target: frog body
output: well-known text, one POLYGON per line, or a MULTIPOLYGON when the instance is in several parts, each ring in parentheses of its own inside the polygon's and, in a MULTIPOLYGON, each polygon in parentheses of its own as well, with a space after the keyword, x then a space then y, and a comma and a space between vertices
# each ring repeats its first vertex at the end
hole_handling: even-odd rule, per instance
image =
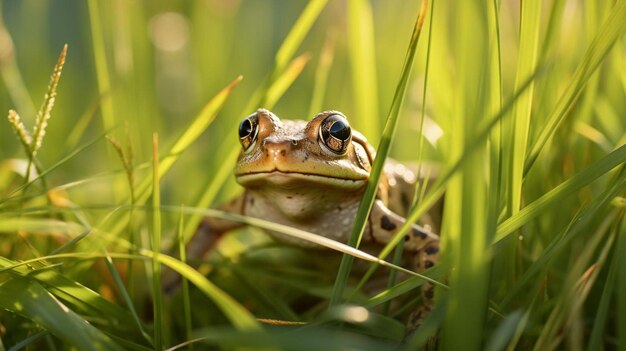
MULTIPOLYGON (((290 226, 346 243, 350 235, 358 207, 365 189, 375 156, 375 151, 361 134, 351 129, 345 116, 337 111, 320 112, 309 121, 282 121, 268 110, 261 109, 240 122, 239 137, 243 149, 239 156, 235 171, 236 181, 245 188, 242 195, 220 207, 226 211, 263 219, 290 226)), ((365 247, 377 246, 381 248, 390 241, 396 231, 406 221, 399 213, 412 202, 414 182, 432 176, 426 169, 419 177, 409 168, 390 159, 386 165, 372 210, 368 219, 363 239, 365 247)), ((414 224, 405 238, 405 251, 410 257, 408 265, 419 272, 435 264, 438 253, 439 237, 431 232, 438 229, 438 216, 427 216, 421 221, 424 226, 414 224)), ((188 256, 199 257, 211 249, 221 234, 242 225, 231 221, 205 217, 188 246, 188 256)), ((318 245, 279 233, 270 233, 276 239, 307 248, 320 249, 318 245)), ((424 298, 425 305, 429 305, 432 297, 432 286, 424 298)))

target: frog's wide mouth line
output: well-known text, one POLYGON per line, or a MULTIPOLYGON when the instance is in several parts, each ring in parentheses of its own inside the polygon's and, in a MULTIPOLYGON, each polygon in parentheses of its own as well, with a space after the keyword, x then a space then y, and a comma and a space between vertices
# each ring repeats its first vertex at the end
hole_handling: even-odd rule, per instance
POLYGON ((234 175, 240 183, 245 183, 259 181, 265 181, 280 184, 287 184, 292 183, 295 181, 303 181, 309 183, 315 183, 336 185, 341 187, 358 188, 362 186, 366 183, 367 179, 354 179, 335 177, 317 174, 308 173, 275 170, 271 171, 244 173, 234 175))

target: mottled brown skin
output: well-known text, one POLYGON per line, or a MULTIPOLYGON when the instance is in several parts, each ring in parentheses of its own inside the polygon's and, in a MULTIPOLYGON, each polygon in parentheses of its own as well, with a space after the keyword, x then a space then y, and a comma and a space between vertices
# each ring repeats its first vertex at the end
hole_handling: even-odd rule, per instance
MULTIPOLYGON (((375 155, 374 150, 360 133, 352 131, 345 151, 338 153, 332 150, 340 141, 335 138, 328 143, 323 142, 320 127, 330 115, 343 115, 336 111, 326 111, 318 114, 310 121, 282 121, 268 110, 261 109, 249 117, 258 120, 256 138, 242 142, 244 149, 239 156, 235 171, 236 179, 245 189, 242 195, 219 208, 223 210, 287 225, 346 243, 350 234, 358 207, 366 185, 375 155)), ((418 178, 413 171, 394 161, 389 161, 386 165, 374 205, 369 217, 362 244, 382 247, 390 241, 396 231, 406 220, 397 213, 405 213, 412 199, 414 182, 429 176, 425 170, 418 178)), ((423 227, 416 224, 405 238, 404 248, 410 259, 406 265, 420 273, 437 262, 439 237, 430 230, 438 230, 439 216, 438 211, 431 211, 432 215, 422 218, 423 227)), ((242 225, 235 222, 205 217, 188 246, 188 257, 199 258, 212 248, 221 235, 242 225)), ((430 308, 432 301, 432 286, 426 284, 422 294, 424 303, 421 309, 414 313, 413 319, 421 319, 430 308)), ((320 249, 317 245, 282 234, 271 232, 275 238, 298 246, 320 249)))

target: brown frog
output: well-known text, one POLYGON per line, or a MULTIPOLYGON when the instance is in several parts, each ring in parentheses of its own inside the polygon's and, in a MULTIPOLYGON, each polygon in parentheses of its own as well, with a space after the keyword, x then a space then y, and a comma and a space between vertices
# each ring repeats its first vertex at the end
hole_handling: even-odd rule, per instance
MULTIPOLYGON (((352 130, 345 116, 337 111, 320 112, 309 121, 281 120, 268 110, 260 109, 240 122, 239 137, 243 149, 239 156, 235 170, 236 181, 245 188, 244 193, 220 208, 226 211, 267 220, 297 228, 345 243, 350 235, 356 213, 367 183, 375 154, 374 150, 360 133, 352 130)), ((402 164, 389 160, 386 165, 373 208, 369 216, 363 239, 364 246, 381 248, 390 241, 395 232, 406 220, 397 213, 404 213, 411 201, 414 183, 421 178, 402 164)), ((437 262, 439 239, 431 230, 438 230, 439 216, 438 211, 433 211, 421 220, 422 226, 414 224, 410 233, 405 236, 404 248, 407 258, 405 264, 419 273, 437 262)), ((197 258, 208 252, 223 233, 241 226, 241 223, 205 217, 188 246, 188 256, 197 258)), ((279 233, 269 233, 277 239, 302 247, 319 248, 317 245, 279 233)), ((413 319, 421 319, 423 310, 429 310, 432 299, 432 286, 426 284, 422 294, 424 305, 413 319)))

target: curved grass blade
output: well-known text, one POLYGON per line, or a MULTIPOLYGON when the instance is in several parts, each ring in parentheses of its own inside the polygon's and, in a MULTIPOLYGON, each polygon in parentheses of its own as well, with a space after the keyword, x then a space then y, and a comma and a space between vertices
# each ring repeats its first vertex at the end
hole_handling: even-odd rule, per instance
POLYGON ((327 4, 328 0, 311 0, 305 9, 304 9, 280 47, 275 58, 275 72, 282 72, 285 67, 292 59, 296 51, 309 31, 311 27, 318 17, 321 12, 327 4))
POLYGON ((308 116, 313 116, 318 112, 323 110, 324 95, 325 95, 329 73, 333 62, 334 54, 334 41, 330 34, 327 38, 319 58, 319 60, 315 74, 313 91, 309 109, 308 116))
MULTIPOLYGON (((71 304, 86 314, 103 315, 107 315, 111 323, 125 328, 129 327, 126 323, 132 318, 127 311, 103 298, 98 294, 92 290, 58 273, 53 270, 41 269, 46 267, 40 264, 36 266, 39 269, 35 271, 26 267, 27 263, 12 261, 5 258, 0 258, 0 272, 9 270, 18 275, 35 279, 41 283, 46 285, 48 290, 56 296, 71 304)), ((36 260, 27 264, 33 264, 39 261, 43 261, 43 258, 37 258, 36 260)))
MULTIPOLYGON (((49 335, 48 331, 42 331, 32 335, 11 347, 8 351, 17 351, 22 349, 26 347, 40 338, 44 336, 45 336, 49 335)), ((1 350, 3 351, 5 350, 3 346, 2 346, 1 350)))
POLYGON ((215 302, 216 306, 220 309, 233 325, 236 328, 240 330, 261 330, 254 317, 242 306, 235 300, 208 280, 200 273, 190 266, 170 256, 162 254, 155 255, 155 253, 145 250, 141 250, 140 254, 156 260, 161 264, 167 265, 168 267, 177 272, 187 279, 215 302))
POLYGON ((69 344, 81 350, 123 350, 102 332, 87 322, 53 297, 50 293, 34 280, 21 277, 13 276, 13 278, 0 285, 0 306, 14 313, 22 315, 36 323, 69 344))
POLYGON ((304 54, 294 59, 285 69, 284 73, 277 77, 273 84, 269 88, 266 92, 264 105, 269 106, 274 106, 279 99, 283 96, 285 92, 299 76, 306 65, 310 58, 310 54, 304 54))
POLYGON ((626 1, 622 0, 618 0, 613 7, 609 16, 602 26, 602 28, 591 44, 588 48, 580 64, 577 68, 572 79, 565 92, 564 92, 540 133, 531 150, 527 156, 524 168, 524 173, 527 173, 536 160, 539 154, 566 116, 582 92, 586 84, 615 43, 626 31, 626 1))
POLYGON ((586 232, 591 221, 596 218, 599 211, 610 203, 614 197, 620 193, 626 185, 626 179, 620 182, 615 184, 604 192, 601 196, 588 207, 580 211, 580 213, 573 217, 568 226, 546 246, 544 253, 527 268, 524 273, 518 280, 516 286, 511 289, 502 300, 501 306, 507 306, 520 291, 529 281, 538 272, 544 269, 550 261, 570 243, 576 238, 586 232))
POLYGON ((542 329, 535 345, 535 350, 544 350, 553 345, 558 345, 563 340, 567 346, 583 344, 580 310, 588 297, 590 291, 598 276, 599 267, 603 266, 616 238, 610 233, 609 228, 615 221, 618 210, 614 210, 612 214, 605 219, 588 239, 585 246, 577 257, 576 262, 572 264, 567 273, 557 301, 542 329), (602 247, 598 258, 593 257, 597 247, 602 247))
POLYGON ((20 192, 24 189, 40 179, 66 163, 79 154, 105 137, 108 131, 101 134, 97 137, 77 148, 64 157, 53 165, 40 172, 37 177, 25 184, 24 184, 13 191, 11 193, 7 198, 0 200, 0 205, 6 202, 15 198, 14 196, 20 192))
POLYGON ((618 269, 617 266, 619 263, 619 256, 617 251, 613 253, 613 257, 604 286, 598 305, 598 309, 594 320, 593 327, 590 334, 587 346, 587 351, 602 350, 602 341, 611 307, 611 298, 614 293, 615 285, 617 278, 616 273, 618 269))
POLYGON ((26 116, 36 116, 36 110, 30 95, 26 86, 22 75, 15 59, 15 48, 10 34, 7 30, 4 24, 2 11, 0 8, 0 33, 3 43, 3 59, 0 65, 0 71, 7 93, 16 107, 16 109, 26 116))
POLYGON ((499 242, 519 228, 540 214, 545 209, 579 190, 626 161, 626 145, 623 145, 601 159, 593 163, 584 170, 565 181, 538 199, 529 204, 525 207, 517 214, 509 218, 499 225, 496 234, 495 243, 499 242))
POLYGON ((495 351, 504 350, 506 346, 509 342, 515 335, 516 331, 519 326, 523 321, 524 315, 521 310, 517 310, 510 314, 502 321, 498 327, 494 332, 489 341, 486 348, 487 351, 495 351))
POLYGON ((626 221, 622 220, 620 228, 618 230, 618 238, 615 253, 618 257, 617 262, 618 263, 616 287, 617 307, 617 313, 618 345, 618 349, 626 349, 626 221))
POLYGON ((133 319, 142 336, 153 346, 153 342, 152 338, 145 329, 137 313, 132 300, 129 294, 117 269, 114 264, 111 256, 109 256, 104 250, 105 262, 110 273, 123 299, 126 304, 133 319))
MULTIPOLYGON (((204 107, 191 124, 179 138, 167 153, 168 156, 163 157, 159 164, 158 175, 160 179, 168 172, 181 155, 211 124, 221 109, 234 88, 244 77, 239 76, 210 100, 204 107)), ((152 185, 152 174, 145 177, 136 190, 137 196, 137 204, 145 203, 150 194, 150 189, 152 185)))
POLYGON ((198 349, 209 349, 218 345, 227 350, 240 349, 273 349, 307 351, 332 350, 392 351, 397 349, 397 343, 370 337, 352 332, 338 330, 330 328, 302 328, 295 330, 291 327, 274 327, 267 333, 263 334, 254 331, 243 333, 223 328, 207 328, 196 330, 194 342, 199 344, 198 349))
MULTIPOLYGON (((404 99, 417 48, 417 44, 426 13, 428 2, 427 0, 423 0, 419 12, 403 66, 402 71, 390 109, 380 143, 377 149, 377 154, 370 175, 369 181, 359 207, 348 243, 352 247, 358 247, 364 232, 366 222, 374 202, 375 195, 386 157, 388 155, 394 133, 396 128, 400 110, 404 99)), ((330 303, 331 307, 339 303, 343 294, 351 268, 353 260, 352 256, 344 255, 339 268, 332 297, 330 303)))
MULTIPOLYGON (((363 306, 367 308, 372 308, 377 306, 380 304, 391 301, 395 298, 415 289, 421 286, 425 281, 419 277, 412 277, 403 281, 392 287, 385 290, 369 299, 363 306)), ((435 280, 442 281, 447 271, 446 265, 442 263, 435 266, 422 273, 423 275, 435 280)))

